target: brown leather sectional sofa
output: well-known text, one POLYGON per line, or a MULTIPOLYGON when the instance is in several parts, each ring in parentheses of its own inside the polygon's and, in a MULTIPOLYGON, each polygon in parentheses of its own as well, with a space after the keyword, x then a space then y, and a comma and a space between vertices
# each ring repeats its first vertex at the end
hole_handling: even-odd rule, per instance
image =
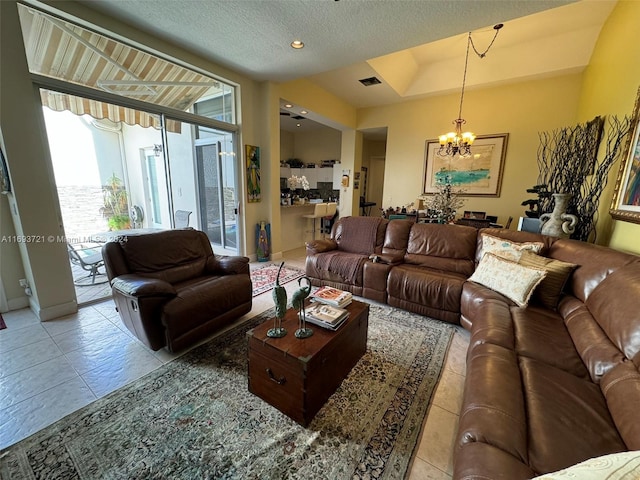
POLYGON ((359 271, 348 278, 338 276, 330 259, 349 249, 340 234, 353 216, 337 221, 331 239, 312 241, 307 246, 306 272, 315 285, 329 284, 365 297, 463 326, 471 332, 467 361, 466 382, 454 456, 454 479, 527 479, 564 468, 589 458, 622 451, 640 449, 640 257, 582 242, 543 236, 538 234, 452 225, 415 224, 400 220, 372 220, 385 234, 369 240, 374 246, 370 252, 360 252, 359 271), (554 310, 532 300, 525 309, 495 291, 467 280, 478 265, 483 233, 519 242, 542 242, 540 255, 577 265, 566 284, 560 301, 554 310))
POLYGON ((204 232, 189 228, 138 235, 124 236, 103 245, 103 256, 117 309, 126 327, 151 349, 156 350, 166 346, 169 351, 178 351, 196 343, 218 329, 250 311, 252 307, 252 288, 247 257, 214 255, 208 238, 204 232))

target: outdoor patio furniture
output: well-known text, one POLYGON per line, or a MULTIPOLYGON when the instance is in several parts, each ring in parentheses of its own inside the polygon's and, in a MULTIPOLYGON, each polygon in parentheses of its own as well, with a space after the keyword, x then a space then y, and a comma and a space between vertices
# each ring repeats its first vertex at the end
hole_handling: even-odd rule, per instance
POLYGON ((73 244, 67 243, 68 250, 71 263, 90 273, 86 276, 78 279, 74 279, 75 286, 88 286, 106 283, 108 280, 105 273, 100 273, 99 268, 104 266, 104 262, 101 251, 101 245, 85 244, 73 244))

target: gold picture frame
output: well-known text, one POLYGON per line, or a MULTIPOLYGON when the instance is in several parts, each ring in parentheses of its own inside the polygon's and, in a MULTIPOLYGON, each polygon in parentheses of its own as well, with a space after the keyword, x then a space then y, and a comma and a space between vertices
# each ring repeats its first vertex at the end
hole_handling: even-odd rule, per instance
POLYGON ((631 124, 633 130, 628 137, 616 182, 610 212, 613 219, 640 224, 640 125, 640 89, 639 87, 636 97, 631 124))
POLYGON ((437 193, 437 186, 447 174, 451 176, 451 183, 463 191, 462 196, 476 196, 499 197, 508 141, 508 133, 478 136, 471 147, 471 155, 467 157, 452 156, 442 156, 437 153, 440 146, 438 139, 426 140, 425 157, 424 193, 437 193))

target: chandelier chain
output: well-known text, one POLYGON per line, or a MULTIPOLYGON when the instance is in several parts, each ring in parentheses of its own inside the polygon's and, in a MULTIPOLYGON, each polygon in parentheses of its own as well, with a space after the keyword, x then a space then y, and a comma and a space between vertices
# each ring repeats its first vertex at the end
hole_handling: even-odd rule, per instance
POLYGON ((469 131, 462 133, 462 125, 466 123, 462 116, 462 112, 468 67, 468 63, 470 48, 472 47, 474 51, 480 58, 484 58, 496 39, 500 29, 503 27, 503 24, 498 24, 493 27, 495 31, 494 36, 487 48, 481 54, 476 48, 472 38, 472 33, 468 32, 463 79, 462 83, 459 107, 458 118, 451 122, 456 126, 454 131, 439 136, 440 147, 436 153, 441 156, 449 156, 460 155, 460 157, 465 157, 471 155, 471 147, 477 135, 469 131))
POLYGON ((501 24, 497 24, 499 25, 494 26, 495 33, 493 38, 490 43, 485 50, 481 53, 477 50, 475 45, 471 36, 471 32, 469 32, 469 41, 471 44, 475 53, 477 54, 479 58, 484 58, 492 46, 496 39, 499 32, 503 25, 501 24))
POLYGON ((467 71, 468 64, 469 50, 470 44, 473 43, 471 39, 471 33, 469 33, 466 52, 465 65, 464 69, 462 87, 461 91, 461 95, 459 109, 458 119, 462 119, 462 110, 463 102, 467 71))

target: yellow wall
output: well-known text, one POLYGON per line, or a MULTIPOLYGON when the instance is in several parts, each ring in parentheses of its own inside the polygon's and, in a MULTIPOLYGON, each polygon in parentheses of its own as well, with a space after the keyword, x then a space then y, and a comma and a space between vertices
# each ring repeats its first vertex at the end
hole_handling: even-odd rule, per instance
MULTIPOLYGON (((637 91, 640 84, 640 45, 637 40, 637 27, 640 22, 640 2, 620 0, 616 6, 604 26, 599 37, 589 65, 585 72, 579 107, 579 121, 585 121, 597 115, 616 115, 621 118, 632 113, 637 91)), ((611 169, 608 185, 601 198, 599 214, 598 241, 619 250, 640 253, 640 225, 626 222, 613 220, 608 212, 620 164, 619 160, 611 169)))
MULTIPOLYGON (((529 197, 525 190, 536 183, 538 172, 536 157, 539 141, 538 132, 555 129, 575 123, 581 85, 581 75, 574 74, 565 76, 486 89, 466 92, 463 113, 468 128, 478 135, 509 133, 508 146, 502 181, 501 195, 497 197, 468 197, 463 209, 468 210, 485 211, 489 214, 499 216, 498 221, 505 222, 509 216, 514 217, 513 229, 517 223, 517 217, 525 215, 521 202, 529 197)), ((358 130, 388 126, 384 187, 383 208, 411 203, 423 190, 425 159, 425 142, 451 129, 451 121, 455 116, 459 99, 459 95, 448 95, 392 105, 362 109, 358 111, 358 130)))

